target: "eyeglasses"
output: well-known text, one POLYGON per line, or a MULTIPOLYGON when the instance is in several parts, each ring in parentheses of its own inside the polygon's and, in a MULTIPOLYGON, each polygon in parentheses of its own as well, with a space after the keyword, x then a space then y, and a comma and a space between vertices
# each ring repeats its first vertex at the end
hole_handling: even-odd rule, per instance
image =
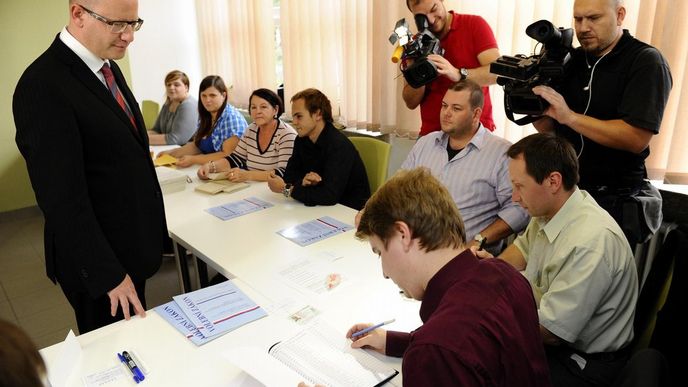
POLYGON ((135 21, 121 21, 111 20, 96 13, 79 4, 79 6, 95 19, 107 25, 110 32, 118 34, 125 32, 127 26, 131 26, 133 31, 138 31, 141 27, 144 21, 140 18, 135 21))

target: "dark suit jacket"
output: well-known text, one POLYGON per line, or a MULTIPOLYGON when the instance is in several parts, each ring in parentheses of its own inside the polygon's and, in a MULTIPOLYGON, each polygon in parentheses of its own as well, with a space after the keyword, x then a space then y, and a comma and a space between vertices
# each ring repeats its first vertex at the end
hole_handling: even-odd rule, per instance
POLYGON ((16 142, 25 160, 38 204, 45 217, 45 251, 47 275, 60 283, 65 292, 86 291, 95 298, 114 288, 129 274, 134 281, 144 281, 159 269, 166 228, 161 191, 150 156, 143 118, 136 101, 114 60, 110 62, 116 80, 135 117, 138 127, 138 137, 129 119, 105 86, 77 55, 59 40, 59 35, 49 48, 28 67, 20 79, 14 93, 13 110, 16 128, 16 142))

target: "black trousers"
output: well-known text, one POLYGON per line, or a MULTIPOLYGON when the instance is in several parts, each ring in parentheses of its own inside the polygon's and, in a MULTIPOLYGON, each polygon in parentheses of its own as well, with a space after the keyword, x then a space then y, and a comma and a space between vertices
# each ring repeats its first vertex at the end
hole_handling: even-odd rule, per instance
MULTIPOLYGON (((123 319, 125 318, 120 305, 114 318, 110 313, 111 307, 110 300, 107 294, 94 299, 85 291, 79 291, 71 292, 62 290, 74 310, 78 328, 80 335, 123 319)), ((145 280, 140 282, 133 282, 139 299, 144 309, 147 309, 145 297, 145 280)), ((130 303, 130 315, 133 316, 135 311, 130 303)))
POLYGON ((589 354, 579 353, 566 346, 546 346, 545 347, 553 387, 594 387, 609 386, 613 383, 628 361, 628 350, 623 350, 615 352, 597 354, 589 354))

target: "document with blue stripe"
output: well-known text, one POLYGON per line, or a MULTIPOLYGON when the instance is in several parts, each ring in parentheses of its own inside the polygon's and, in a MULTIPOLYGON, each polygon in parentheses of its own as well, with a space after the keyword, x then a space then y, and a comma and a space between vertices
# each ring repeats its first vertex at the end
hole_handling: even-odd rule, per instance
POLYGON ((197 345, 201 345, 237 328, 267 315, 264 309, 259 306, 243 292, 230 280, 219 284, 188 293, 172 297, 174 301, 158 306, 154 310, 189 339, 197 345))
POLYGON ((319 241, 353 229, 353 226, 337 220, 329 216, 325 216, 311 221, 278 231, 278 234, 302 246, 306 246, 319 241))

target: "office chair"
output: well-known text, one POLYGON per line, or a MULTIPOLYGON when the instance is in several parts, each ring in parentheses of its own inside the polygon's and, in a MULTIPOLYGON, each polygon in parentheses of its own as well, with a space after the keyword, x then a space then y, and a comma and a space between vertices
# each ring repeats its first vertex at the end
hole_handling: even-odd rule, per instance
POLYGON ((356 148, 365 166, 370 188, 371 194, 375 192, 386 180, 391 148, 390 144, 370 137, 352 136, 348 138, 356 148))
POLYGON ((141 104, 141 109, 144 120, 145 125, 147 130, 150 130, 153 126, 158 115, 160 107, 158 103, 154 101, 150 100, 143 100, 141 104))

